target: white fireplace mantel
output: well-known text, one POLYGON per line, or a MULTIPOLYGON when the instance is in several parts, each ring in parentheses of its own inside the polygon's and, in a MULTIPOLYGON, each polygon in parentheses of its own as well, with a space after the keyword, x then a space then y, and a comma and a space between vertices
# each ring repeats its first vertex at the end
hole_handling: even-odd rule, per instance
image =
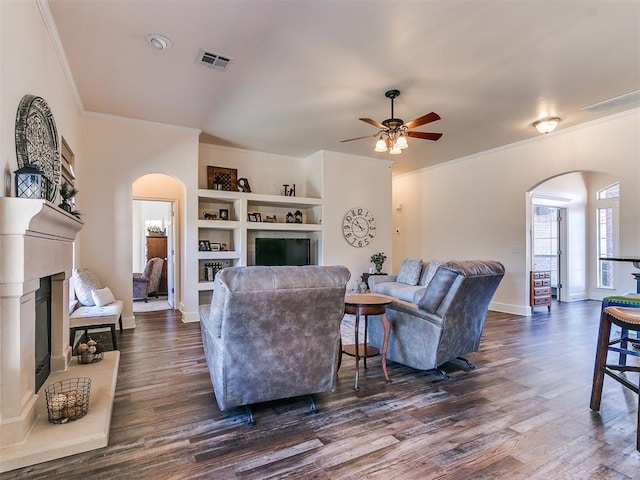
POLYGON ((39 287, 39 278, 52 276, 51 321, 51 372, 66 370, 71 358, 71 349, 68 343, 68 314, 69 280, 73 266, 73 241, 83 225, 80 220, 45 200, 0 197, 0 431, 0 447, 21 442, 25 437, 36 420, 35 363, 35 292, 39 287))

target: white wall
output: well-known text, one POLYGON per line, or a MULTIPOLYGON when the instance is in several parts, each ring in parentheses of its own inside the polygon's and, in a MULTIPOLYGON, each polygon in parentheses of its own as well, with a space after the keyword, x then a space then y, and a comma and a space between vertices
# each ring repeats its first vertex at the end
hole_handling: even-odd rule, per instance
POLYGON ((15 121, 18 105, 23 95, 30 94, 42 97, 47 102, 54 117, 59 135, 64 136, 76 156, 82 155, 79 139, 79 129, 80 115, 71 90, 60 65, 48 31, 45 27, 40 10, 34 1, 0 1, 0 57, 2 64, 0 71, 0 164, 4 177, 4 187, 0 189, 0 196, 15 196, 13 173, 18 168, 15 147, 15 121))
POLYGON ((391 200, 391 161, 372 158, 355 156, 326 151, 321 153, 323 174, 323 196, 324 253, 323 264, 328 265, 342 264, 351 271, 351 282, 359 280, 362 273, 368 271, 371 265, 370 256, 377 252, 385 252, 388 257, 383 270, 389 272, 393 263, 392 244, 391 200), (342 234, 342 223, 345 215, 352 207, 362 207, 367 209, 375 216, 377 233, 369 247, 356 248, 347 243, 342 234))
POLYGON ((308 196, 306 190, 306 167, 305 162, 298 158, 206 144, 200 144, 199 155, 198 188, 207 189, 207 166, 213 166, 237 169, 237 178, 248 178, 252 193, 257 193, 273 195, 279 195, 284 184, 296 185, 296 196, 301 197, 308 196))
MULTIPOLYGON (((620 255, 638 255, 640 246, 640 223, 638 213, 640 199, 640 109, 625 113, 486 152, 394 178, 393 183, 393 206, 403 205, 402 211, 393 210, 394 228, 400 228, 400 234, 394 237, 394 264, 403 257, 420 257, 424 259, 495 259, 505 264, 506 274, 493 299, 492 309, 528 315, 528 273, 530 262, 526 255, 528 243, 527 192, 544 180, 564 173, 583 170, 607 173, 620 179, 621 187, 620 210, 620 255)), ((619 292, 636 291, 631 276, 627 280, 621 279, 619 292)), ((589 271, 589 282, 593 285, 593 272, 589 271)))
MULTIPOLYGON (((146 174, 159 173, 173 177, 181 184, 185 192, 193 192, 197 185, 198 145, 199 131, 190 129, 136 121, 101 115, 86 115, 82 122, 82 142, 87 161, 79 162, 77 169, 78 187, 77 208, 83 212, 84 228, 78 238, 77 256, 79 265, 95 272, 102 282, 110 286, 116 296, 124 301, 123 319, 128 327, 133 326, 131 273, 132 257, 132 186, 135 180, 146 174)), ((179 263, 182 267, 179 277, 180 294, 177 298, 177 305, 183 313, 183 318, 197 310, 197 291, 184 287, 186 279, 197 277, 196 265, 188 260, 196 253, 195 220, 197 213, 197 200, 194 195, 187 194, 179 206, 179 217, 185 219, 185 228, 180 231, 179 242, 186 247, 182 251, 179 263)))
POLYGON ((323 232, 319 255, 319 263, 326 265, 346 265, 351 272, 352 280, 359 279, 361 274, 369 270, 371 254, 383 250, 389 257, 384 269, 390 269, 392 260, 391 219, 391 161, 348 155, 325 151, 318 152, 304 159, 202 144, 200 148, 199 188, 206 188, 206 165, 238 169, 238 177, 248 177, 253 193, 278 195, 283 184, 296 184, 296 196, 306 196, 323 199, 322 218, 323 232), (353 207, 365 207, 374 214, 378 228, 376 237, 371 245, 365 248, 354 248, 345 241, 342 235, 342 220, 348 209, 353 207))

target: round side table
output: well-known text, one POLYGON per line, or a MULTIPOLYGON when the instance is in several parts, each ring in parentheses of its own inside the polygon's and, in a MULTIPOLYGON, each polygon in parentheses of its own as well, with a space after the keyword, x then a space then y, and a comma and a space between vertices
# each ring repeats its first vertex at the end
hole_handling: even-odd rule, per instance
POLYGON ((359 369, 359 362, 361 358, 364 360, 364 368, 367 369, 366 362, 367 357, 377 356, 379 352, 377 348, 367 345, 367 328, 369 315, 379 315, 384 329, 384 335, 382 347, 382 356, 381 360, 384 377, 387 382, 391 381, 387 371, 386 360, 386 356, 390 331, 390 323, 386 314, 386 306, 392 303, 392 298, 384 295, 368 293, 370 294, 356 294, 345 297, 345 313, 351 314, 355 315, 355 345, 344 345, 342 349, 343 353, 355 357, 356 362, 355 371, 355 384, 354 389, 358 391, 359 369), (359 328, 360 316, 364 316, 365 327, 363 343, 359 343, 359 328))

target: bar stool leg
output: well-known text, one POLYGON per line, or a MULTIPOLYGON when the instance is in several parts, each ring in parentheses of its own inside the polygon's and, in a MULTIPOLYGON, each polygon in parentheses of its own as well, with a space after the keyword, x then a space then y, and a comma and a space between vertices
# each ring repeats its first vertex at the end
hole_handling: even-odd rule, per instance
POLYGON ((594 369, 590 407, 594 411, 599 411, 600 409, 604 378, 605 374, 603 368, 607 360, 608 346, 611 328, 611 323, 604 311, 601 315, 596 354, 594 369))

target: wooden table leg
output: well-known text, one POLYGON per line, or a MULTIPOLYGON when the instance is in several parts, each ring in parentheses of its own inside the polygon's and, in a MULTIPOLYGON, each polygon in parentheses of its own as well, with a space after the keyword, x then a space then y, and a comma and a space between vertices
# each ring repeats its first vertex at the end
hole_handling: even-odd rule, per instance
POLYGON ((367 358, 369 353, 368 350, 368 334, 367 330, 368 324, 368 315, 364 315, 364 336, 363 340, 364 350, 364 361, 363 366, 364 364, 364 370, 367 370, 367 358))
POLYGON ((355 330, 355 381, 354 390, 358 391, 359 367, 359 362, 360 358, 359 351, 359 321, 360 317, 359 308, 356 309, 355 330))
POLYGON ((384 333, 381 356, 382 355, 381 361, 384 377, 386 382, 391 382, 390 378, 388 374, 386 362, 386 356, 388 347, 388 343, 390 334, 390 323, 387 316, 385 311, 380 317, 384 329, 384 333))

